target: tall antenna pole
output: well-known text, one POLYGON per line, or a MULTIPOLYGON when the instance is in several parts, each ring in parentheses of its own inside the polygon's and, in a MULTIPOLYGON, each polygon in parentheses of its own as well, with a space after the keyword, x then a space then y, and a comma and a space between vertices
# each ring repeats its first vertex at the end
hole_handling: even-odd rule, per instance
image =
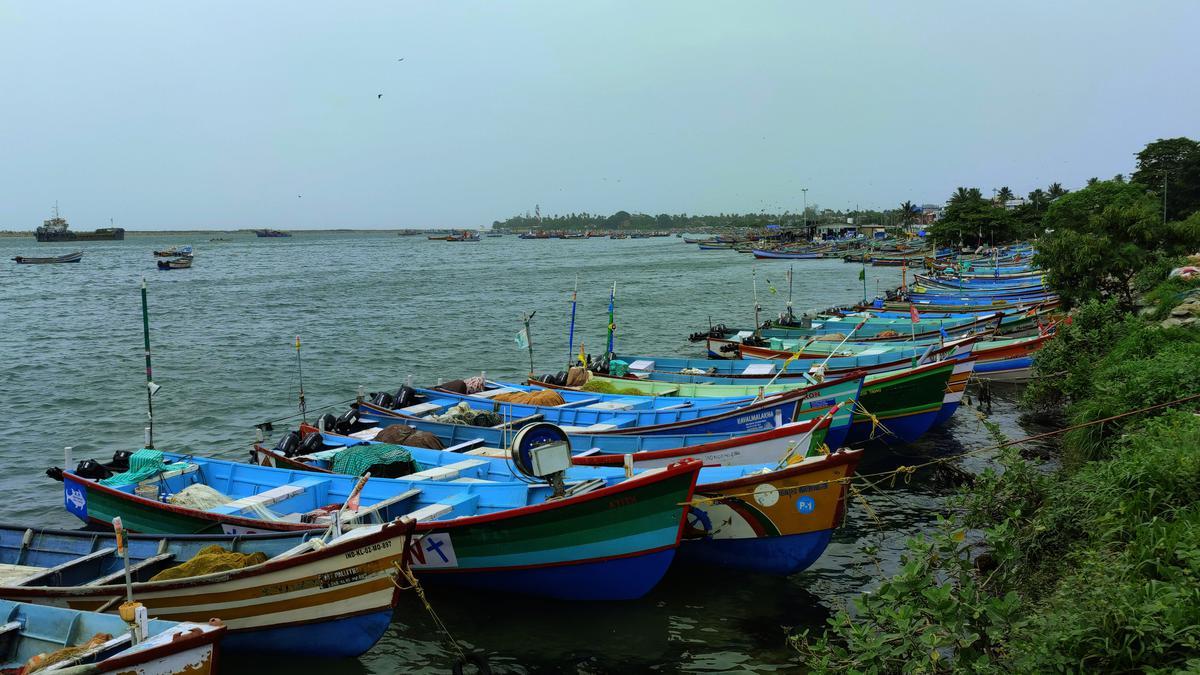
POLYGON ((615 296, 616 282, 614 281, 610 295, 608 332, 607 339, 607 352, 610 359, 614 354, 615 313, 615 296))
POLYGON ((146 443, 147 448, 153 449, 153 419, 152 396, 157 388, 152 381, 151 351, 148 312, 147 289, 145 278, 143 276, 141 288, 141 295, 143 327, 147 395, 148 417, 149 425, 147 430, 146 443))

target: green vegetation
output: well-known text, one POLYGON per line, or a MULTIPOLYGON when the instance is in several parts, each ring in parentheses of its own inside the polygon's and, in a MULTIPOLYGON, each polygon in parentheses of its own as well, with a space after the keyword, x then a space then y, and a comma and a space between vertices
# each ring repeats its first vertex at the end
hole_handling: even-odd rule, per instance
MULTIPOLYGON (((805 666, 819 672, 1200 672, 1200 420, 1200 358, 1200 329, 1161 327, 1157 321, 1200 283, 1165 278, 1182 253, 1200 246, 1200 201, 1163 217, 1162 200, 1140 180, 1153 157, 1158 170, 1176 153, 1158 152, 1154 143, 1141 153, 1133 181, 1099 181, 1066 196, 1054 185, 1038 198, 1060 192, 1040 224, 1054 231, 1039 242, 1039 259, 1074 306, 1071 320, 1036 358, 1038 379, 1024 391, 1025 407, 1056 416, 1072 428, 1061 436, 1061 461, 1049 463, 1024 459, 1015 447, 1002 451, 995 465, 962 491, 937 532, 911 540, 900 571, 830 619, 825 631, 805 631, 792 638, 805 666), (1169 403, 1131 416, 1124 413, 1169 403)), ((965 190, 954 223, 995 213, 980 206, 981 196, 965 190)))

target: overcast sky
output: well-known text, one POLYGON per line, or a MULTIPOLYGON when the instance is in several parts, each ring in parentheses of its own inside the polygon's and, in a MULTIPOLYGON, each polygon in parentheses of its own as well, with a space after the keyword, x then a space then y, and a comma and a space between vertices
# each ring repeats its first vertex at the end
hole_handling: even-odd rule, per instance
POLYGON ((1132 169, 1134 152, 1157 137, 1200 136, 1200 2, 748 2, 480 2, 57 2, 0 2, 0 229, 33 229, 57 201, 77 230, 116 223, 130 229, 482 226, 540 205, 543 213, 636 211, 701 213, 800 210, 804 186, 810 203, 835 208, 943 201, 956 186, 1011 187, 1021 193, 1056 180, 1070 187, 1132 169))

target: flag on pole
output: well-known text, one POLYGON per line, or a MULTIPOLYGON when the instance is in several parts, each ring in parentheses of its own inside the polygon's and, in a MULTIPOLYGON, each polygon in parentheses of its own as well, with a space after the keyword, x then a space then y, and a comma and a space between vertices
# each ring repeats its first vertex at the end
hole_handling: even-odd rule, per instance
POLYGON ((858 277, 859 280, 865 281, 865 268, 861 269, 858 277))
POLYGON ((529 348, 530 342, 530 338, 527 327, 522 329, 515 335, 515 341, 519 348, 524 349, 529 348))
POLYGON ((919 322, 920 318, 919 314, 915 306, 910 304, 910 315, 912 323, 916 323, 919 322))
POLYGON ((581 366, 587 366, 587 362, 584 343, 581 343, 578 356, 578 360, 581 366))

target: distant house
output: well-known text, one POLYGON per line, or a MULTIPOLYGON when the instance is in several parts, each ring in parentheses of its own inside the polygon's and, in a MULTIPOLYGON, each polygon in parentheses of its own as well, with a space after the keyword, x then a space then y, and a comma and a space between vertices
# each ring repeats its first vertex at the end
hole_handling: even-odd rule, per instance
POLYGON ((925 225, 929 225, 941 219, 944 212, 944 206, 933 204, 925 204, 920 207, 920 214, 917 218, 918 222, 925 225))
POLYGON ((1029 203, 1027 199, 1023 198, 1015 198, 1004 201, 1004 208, 1007 210, 1013 210, 1026 204, 1029 203))

